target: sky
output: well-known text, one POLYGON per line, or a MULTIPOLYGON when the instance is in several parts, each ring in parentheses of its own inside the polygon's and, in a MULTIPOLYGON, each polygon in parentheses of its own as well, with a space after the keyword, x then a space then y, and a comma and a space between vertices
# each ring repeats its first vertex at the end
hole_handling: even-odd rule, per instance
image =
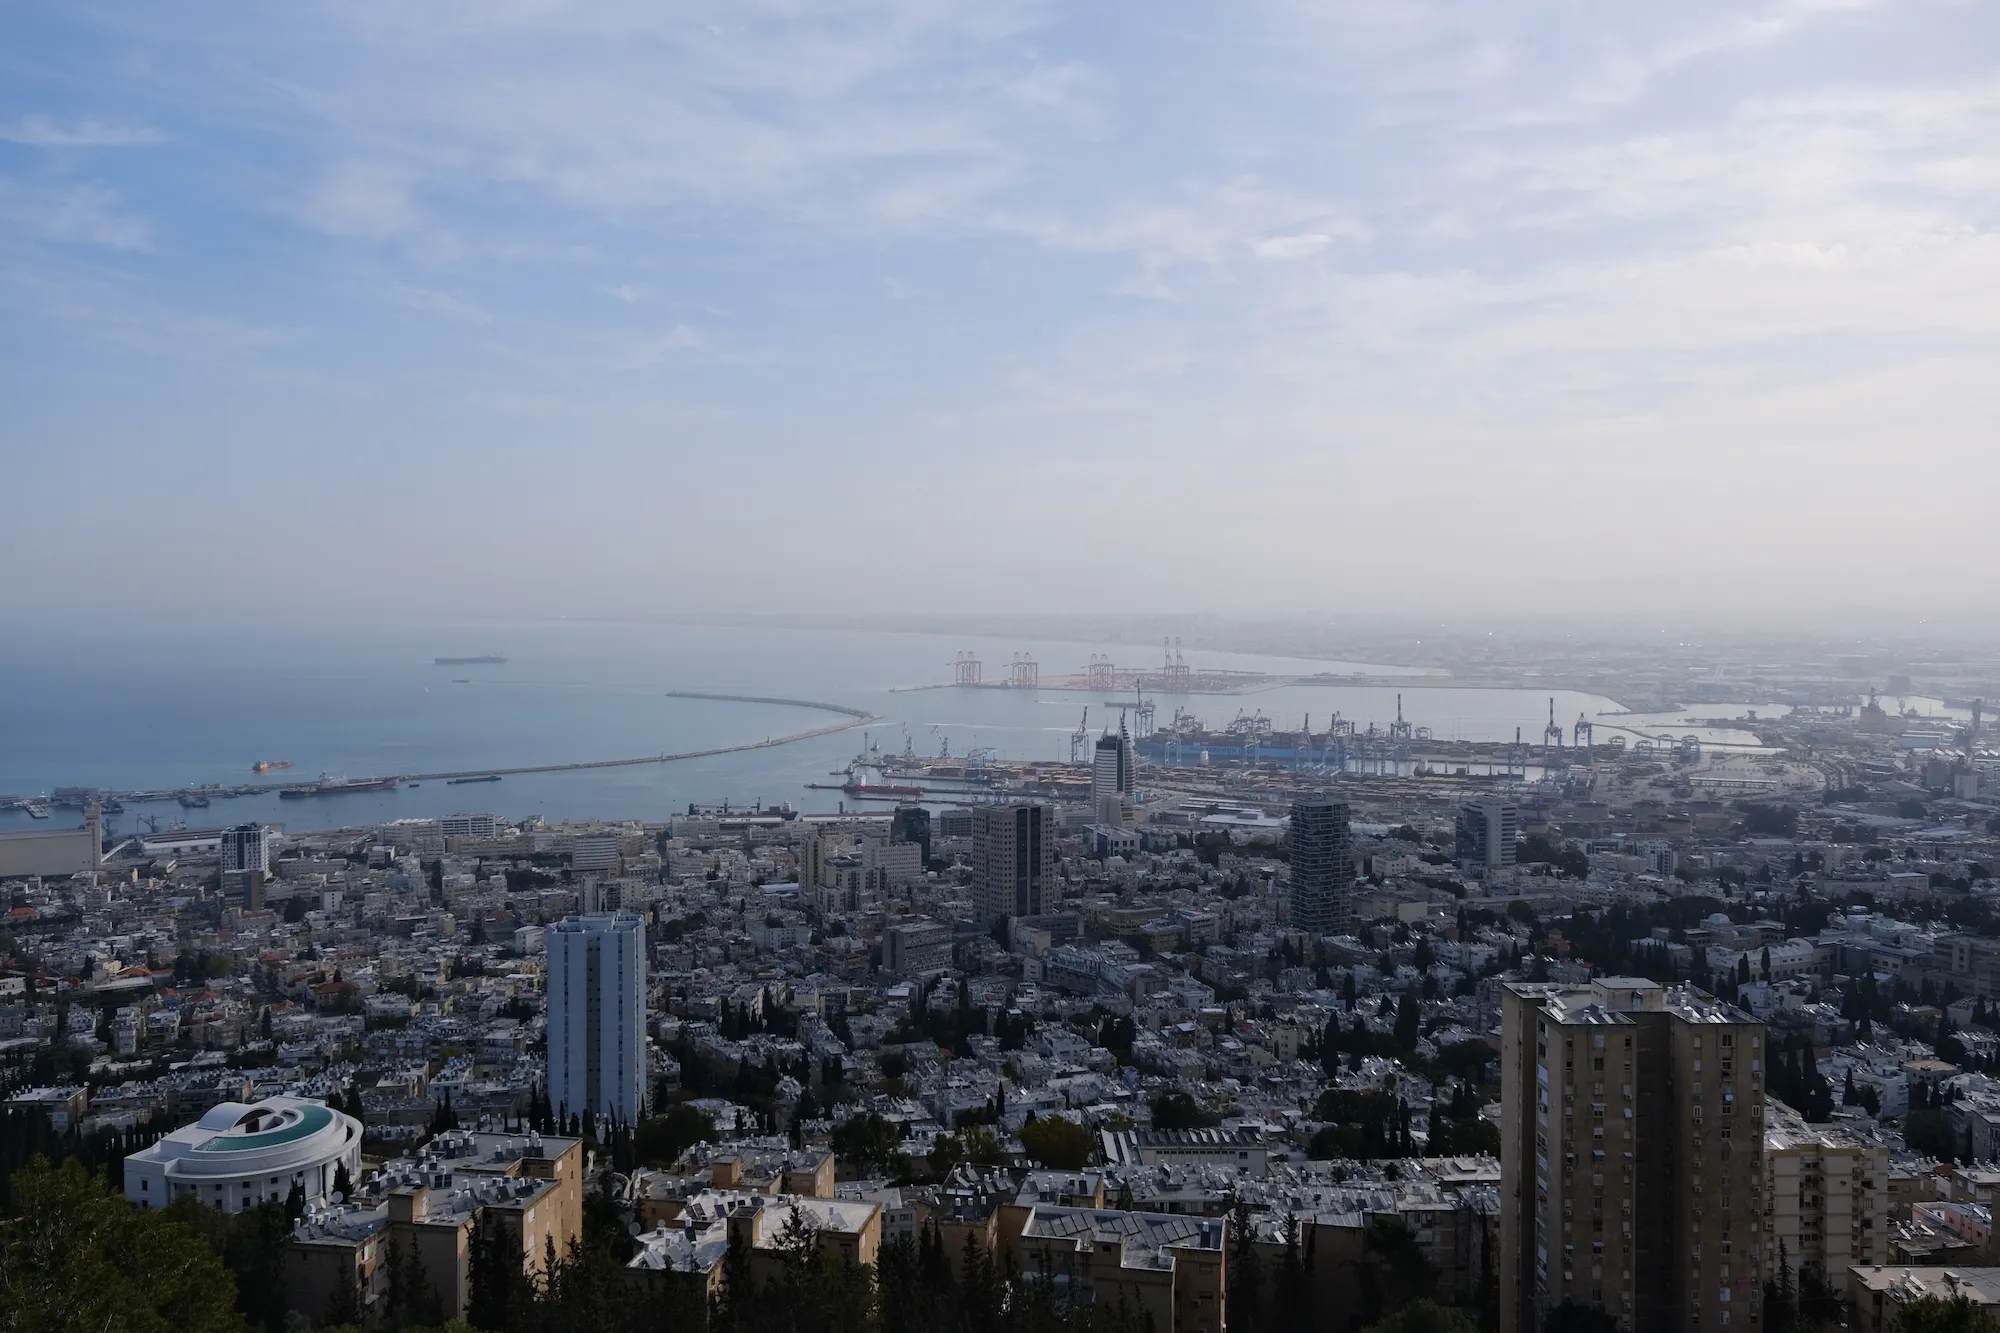
POLYGON ((1996 589, 2000 298, 2000 7, 1974 0, 1686 0, 1668 5, 1541 0, 1153 0, 1136 5, 860 0, 99 3, 0 1, 0 613, 28 620, 210 604, 361 614, 1161 610, 1272 613, 1552 610, 1762 616, 1984 611, 1996 589))

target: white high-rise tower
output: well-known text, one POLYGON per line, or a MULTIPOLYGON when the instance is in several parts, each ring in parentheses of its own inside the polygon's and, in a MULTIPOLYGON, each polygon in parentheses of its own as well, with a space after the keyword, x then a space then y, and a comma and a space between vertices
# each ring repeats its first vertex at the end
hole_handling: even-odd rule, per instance
POLYGON ((1107 730, 1096 743, 1093 753, 1091 776, 1091 796, 1093 815, 1097 822, 1123 828, 1132 824, 1133 756, 1132 745, 1121 718, 1119 733, 1114 736, 1107 730))
POLYGON ((610 1116, 630 1126, 640 1120, 645 1100, 645 1010, 647 959, 642 918, 628 912, 567 918, 547 931, 548 1065, 548 1100, 559 1114, 590 1113, 610 1116))

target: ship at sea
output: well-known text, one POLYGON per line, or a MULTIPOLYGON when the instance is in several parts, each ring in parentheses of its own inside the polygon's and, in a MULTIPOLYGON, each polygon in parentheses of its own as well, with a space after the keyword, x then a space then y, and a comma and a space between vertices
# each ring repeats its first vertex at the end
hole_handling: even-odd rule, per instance
POLYGON ((838 788, 846 795, 867 799, 889 799, 920 798, 924 793, 924 788, 917 786, 856 782, 849 782, 838 788))
POLYGON ((447 779, 448 785, 458 785, 499 782, 503 779, 499 774, 471 776, 447 779))
POLYGON ((291 761, 285 760, 277 761, 258 761, 252 765, 252 772, 261 773, 284 769, 291 767, 291 761))
POLYGON ((280 799, 301 799, 309 797, 396 790, 401 778, 393 777, 355 779, 322 777, 317 783, 281 788, 279 793, 280 799))
POLYGON ((434 665, 439 666, 466 665, 505 665, 508 661, 507 657, 496 655, 478 655, 474 656, 446 656, 434 658, 434 665))
POLYGON ((831 784, 806 783, 810 789, 836 789, 849 796, 861 799, 896 800, 911 800, 921 798, 925 790, 920 786, 882 781, 889 775, 877 747, 866 744, 862 753, 842 769, 834 771, 833 776, 842 776, 847 780, 836 788, 831 784))

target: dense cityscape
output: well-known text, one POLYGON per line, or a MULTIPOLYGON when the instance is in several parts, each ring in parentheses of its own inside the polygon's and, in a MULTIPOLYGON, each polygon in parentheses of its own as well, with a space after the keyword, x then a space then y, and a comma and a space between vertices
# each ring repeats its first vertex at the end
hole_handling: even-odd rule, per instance
MULTIPOLYGON (((1212 734, 1154 703, 1204 684, 1170 656, 1059 762, 860 754, 839 813, 700 805, 664 817, 564 824, 478 812, 318 830, 255 823, 107 833, 101 791, 61 790, 53 817, 2 835, 6 1201, 42 1217, 122 1202, 134 1228, 165 1226, 235 1276, 164 1316, 180 1327, 527 1327, 1078 1328, 1217 1333, 1270 1318, 1309 1329, 1896 1329, 1937 1312, 2000 1310, 1991 1222, 2000 1176, 2000 927, 1990 867, 2000 863, 2000 774, 1975 701, 1955 708, 1818 684, 1817 699, 1701 718, 1701 733, 1645 735, 1601 717, 1508 744, 1447 744, 1410 723, 1281 730, 1255 716, 1212 734)), ((15 1289, 102 1303, 143 1275, 62 1293, 63 1264, 32 1278, 10 1250, 15 1289)), ((1767 679, 1731 682, 1737 695, 1805 697, 1767 679)), ((994 688, 961 666, 955 690, 994 688)))
POLYGON ((2000 393, 2000 4, 1990 0, 1146 0, 298 0, 6 1, 0 40, 0 1333, 2000 1333, 2000 393))

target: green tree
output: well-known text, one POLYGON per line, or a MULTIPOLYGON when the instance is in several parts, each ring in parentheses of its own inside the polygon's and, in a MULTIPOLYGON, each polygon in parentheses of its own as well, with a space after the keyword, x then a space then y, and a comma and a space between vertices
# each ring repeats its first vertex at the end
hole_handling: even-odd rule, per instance
POLYGON ((1416 1235, 1404 1221, 1395 1217, 1371 1217, 1362 1238, 1362 1258, 1358 1284, 1363 1318, 1378 1319, 1436 1289, 1438 1271, 1426 1257, 1416 1235))
POLYGON ((329 1298, 322 1322, 333 1329, 361 1325, 365 1315, 361 1292, 352 1267, 342 1264, 342 1276, 336 1282, 329 1298))
POLYGON ((1254 1233, 1248 1201, 1239 1197, 1229 1218, 1228 1229, 1230 1249, 1227 1265, 1225 1322, 1242 1329, 1258 1328, 1262 1301, 1262 1279, 1261 1262, 1256 1254, 1254 1233))
POLYGON ((1903 1304, 1897 1312, 1894 1327, 1897 1333, 1991 1333, 1993 1326, 1979 1304, 1968 1296, 1960 1294, 1949 1297, 1927 1296, 1903 1304))
POLYGON ((1772 1276, 1765 1285, 1763 1320, 1767 1328, 1775 1331, 1787 1329, 1791 1324, 1797 1312, 1797 1291, 1787 1246, 1782 1239, 1778 1246, 1777 1264, 1772 1276))
POLYGON ((1195 1129, 1213 1127, 1219 1123, 1219 1119, 1205 1112, 1189 1094, 1177 1090, 1160 1093, 1151 1103, 1153 1128, 1165 1130, 1195 1129))
POLYGON ((1273 1282, 1272 1314, 1278 1326, 1286 1329, 1308 1327, 1312 1321, 1311 1274, 1312 1261, 1308 1246, 1302 1242, 1302 1230, 1298 1217, 1288 1213, 1283 1220, 1284 1247, 1273 1282))
POLYGON ((33 1225, 9 1227, 0 1259, 0 1327, 12 1333, 69 1333, 73 1330, 117 1329, 124 1333, 239 1333, 245 1326, 235 1307, 234 1278, 202 1240, 163 1212, 135 1211, 74 1158, 55 1168, 39 1157, 12 1179, 15 1203, 33 1225))
POLYGON ((468 1238, 468 1319, 476 1328, 498 1331, 509 1329, 524 1316, 533 1301, 533 1292, 525 1274, 524 1257, 512 1233, 483 1209, 475 1219, 468 1238))
POLYGON ((1090 1131, 1077 1123, 1060 1117, 1048 1116, 1029 1121, 1020 1132, 1021 1141, 1029 1157, 1054 1170, 1077 1170, 1088 1164, 1095 1152, 1096 1140, 1090 1131))
POLYGON ((874 1112, 864 1112, 854 1116, 833 1131, 832 1148, 838 1159, 856 1163, 889 1166, 902 1155, 900 1135, 895 1126, 874 1112))
POLYGON ((1478 1333, 1478 1325, 1461 1311, 1425 1298, 1413 1302, 1394 1313, 1367 1326, 1362 1333, 1478 1333))
POLYGON ((961 1137, 967 1159, 978 1165, 996 1165, 1001 1163, 1006 1156, 997 1137, 992 1130, 982 1125, 974 1125, 967 1128, 961 1137))
POLYGON ((651 1166, 670 1166, 692 1145, 713 1140, 715 1133, 714 1121, 693 1107, 683 1104, 672 1107, 664 1114, 640 1122, 632 1138, 639 1164, 651 1166))
MULTIPOLYGON (((251 1328, 282 1333, 286 1319, 285 1248, 292 1228, 285 1205, 268 1201, 232 1214, 203 1204, 190 1195, 175 1201, 165 1212, 191 1234, 201 1237, 234 1276, 237 1307, 251 1328)), ((296 1192, 302 1210, 303 1189, 296 1192)))
POLYGON ((392 1238, 388 1246, 386 1260, 388 1280, 381 1326, 393 1333, 442 1321, 442 1300, 425 1271, 420 1256, 398 1238, 392 1238))
POLYGON ((1546 1311, 1542 1325, 1543 1333, 1617 1333, 1618 1325, 1614 1316, 1598 1306, 1566 1301, 1546 1311))

